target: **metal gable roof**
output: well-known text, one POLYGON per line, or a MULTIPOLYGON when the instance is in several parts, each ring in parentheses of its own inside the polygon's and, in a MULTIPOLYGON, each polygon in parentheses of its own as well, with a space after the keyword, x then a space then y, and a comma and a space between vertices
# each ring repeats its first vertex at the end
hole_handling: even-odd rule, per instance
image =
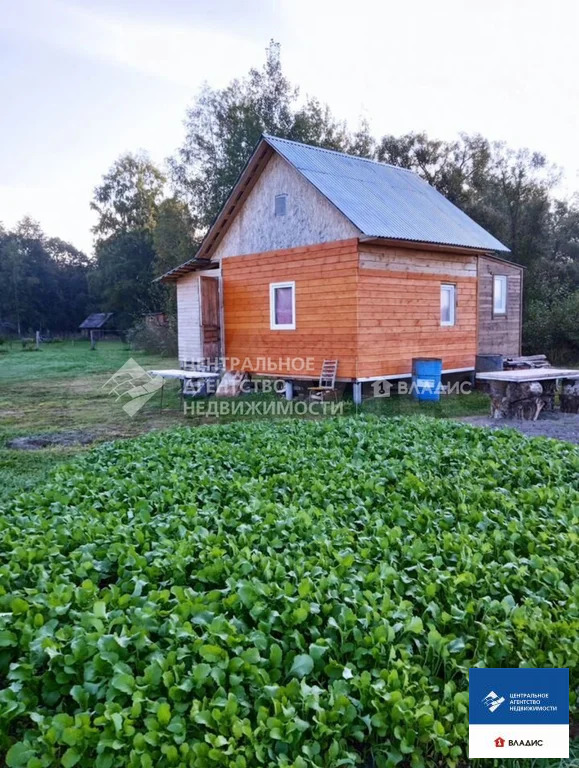
POLYGON ((88 316, 79 326, 80 329, 99 329, 103 327, 112 317, 114 313, 108 312, 102 313, 93 313, 88 316))
POLYGON ((312 184, 366 236, 465 247, 509 253, 508 248, 417 175, 409 170, 354 156, 274 137, 264 134, 263 139, 312 184))

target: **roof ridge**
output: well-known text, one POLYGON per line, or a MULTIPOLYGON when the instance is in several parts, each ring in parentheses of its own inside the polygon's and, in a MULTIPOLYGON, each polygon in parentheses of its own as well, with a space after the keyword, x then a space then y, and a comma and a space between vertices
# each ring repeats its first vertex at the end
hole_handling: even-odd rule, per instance
POLYGON ((264 132, 262 136, 266 141, 270 139, 295 145, 304 147, 310 149, 333 154, 343 157, 347 157, 352 159, 390 168, 408 173, 419 177, 415 171, 396 165, 344 152, 301 142, 268 134, 264 132))

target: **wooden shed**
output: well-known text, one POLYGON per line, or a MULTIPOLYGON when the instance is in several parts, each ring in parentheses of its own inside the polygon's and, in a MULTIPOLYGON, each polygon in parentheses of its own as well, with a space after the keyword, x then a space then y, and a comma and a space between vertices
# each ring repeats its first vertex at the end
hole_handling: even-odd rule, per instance
POLYGON ((444 374, 473 371, 477 353, 520 353, 522 268, 506 259, 508 249, 428 184, 408 170, 264 135, 194 258, 159 278, 177 284, 179 352, 182 361, 221 356, 227 369, 292 378, 317 378, 323 359, 332 358, 339 360, 338 379, 358 383, 377 379, 410 377, 413 357, 442 357, 444 374))
POLYGON ((112 319, 115 313, 107 312, 91 313, 80 325, 79 328, 83 333, 84 336, 90 336, 92 332, 92 338, 95 339, 102 338, 107 330, 110 330, 112 326, 112 319))

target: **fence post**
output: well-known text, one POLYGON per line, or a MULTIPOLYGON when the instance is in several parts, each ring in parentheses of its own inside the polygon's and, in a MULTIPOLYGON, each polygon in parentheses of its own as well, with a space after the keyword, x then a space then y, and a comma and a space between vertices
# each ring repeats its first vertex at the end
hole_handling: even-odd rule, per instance
POLYGON ((36 350, 39 351, 40 349, 40 331, 37 330, 35 333, 35 340, 36 350))
POLYGON ((93 352, 96 348, 96 344, 93 330, 90 330, 90 348, 93 352))

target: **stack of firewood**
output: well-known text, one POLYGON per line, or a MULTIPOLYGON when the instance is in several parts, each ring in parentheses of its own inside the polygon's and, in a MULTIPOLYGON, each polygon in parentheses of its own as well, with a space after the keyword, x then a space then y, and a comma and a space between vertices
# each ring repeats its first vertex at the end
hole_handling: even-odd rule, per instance
POLYGON ((579 413, 579 379, 563 379, 562 384, 560 398, 560 407, 562 412, 573 413, 579 413))
POLYGON ((514 357, 507 357, 504 361, 504 370, 519 369, 544 368, 550 368, 551 366, 545 354, 541 355, 520 356, 514 357))
POLYGON ((556 390, 556 380, 540 382, 514 382, 490 381, 491 412, 492 418, 515 418, 536 420, 543 410, 553 410, 556 390))

